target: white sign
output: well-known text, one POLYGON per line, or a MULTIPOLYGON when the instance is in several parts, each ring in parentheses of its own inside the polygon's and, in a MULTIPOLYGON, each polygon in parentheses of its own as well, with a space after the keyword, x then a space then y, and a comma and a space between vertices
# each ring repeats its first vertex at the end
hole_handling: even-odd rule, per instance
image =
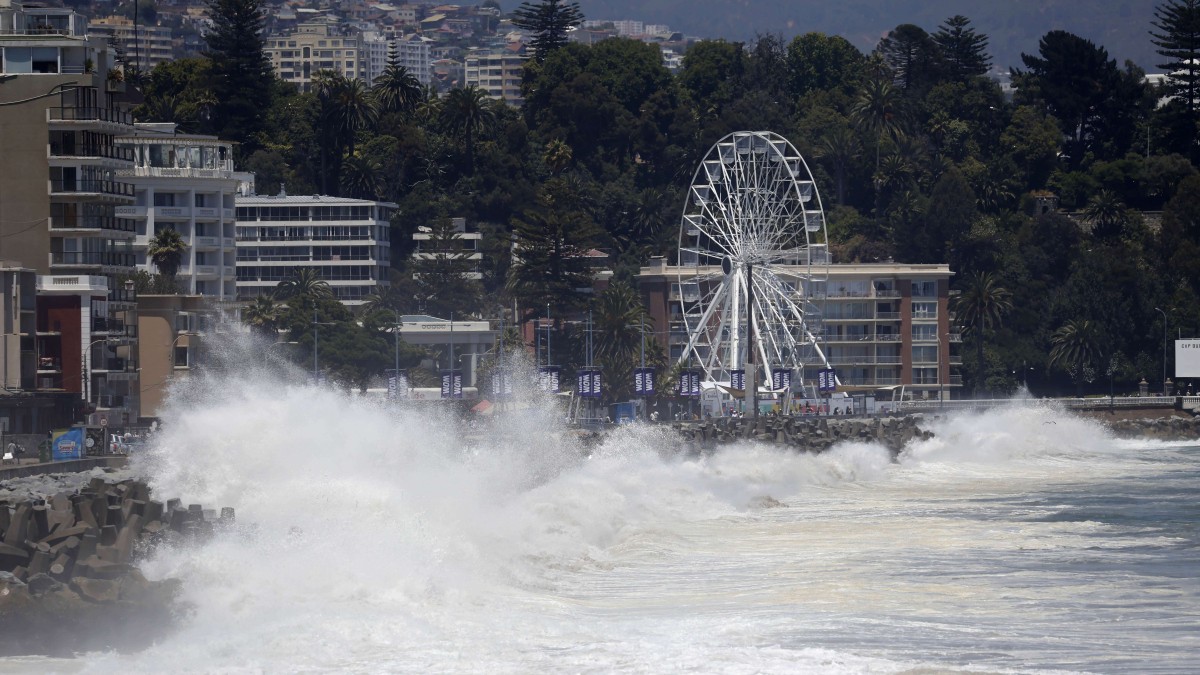
POLYGON ((1200 378, 1200 339, 1183 339, 1175 341, 1175 369, 1174 378, 1200 378))

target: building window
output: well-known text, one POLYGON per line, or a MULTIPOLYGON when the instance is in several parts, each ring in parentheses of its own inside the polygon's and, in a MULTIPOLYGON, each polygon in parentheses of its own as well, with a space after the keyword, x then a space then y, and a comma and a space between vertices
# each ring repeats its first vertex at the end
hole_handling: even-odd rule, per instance
POLYGON ((915 341, 937 341, 937 324, 912 324, 912 339, 915 341))
POLYGON ((914 346, 912 349, 912 361, 914 364, 933 363, 938 363, 938 348, 934 345, 926 346, 914 346))
POLYGON ((176 205, 175 197, 175 193, 171 193, 155 193, 154 196, 153 205, 157 207, 172 207, 176 205))
POLYGON ((913 384, 938 384, 938 377, 937 368, 913 368, 913 384))
POLYGON ((912 281, 912 296, 924 298, 938 298, 937 281, 912 281))
POLYGON ((937 302, 913 302, 913 306, 912 315, 914 319, 937 319, 937 302))

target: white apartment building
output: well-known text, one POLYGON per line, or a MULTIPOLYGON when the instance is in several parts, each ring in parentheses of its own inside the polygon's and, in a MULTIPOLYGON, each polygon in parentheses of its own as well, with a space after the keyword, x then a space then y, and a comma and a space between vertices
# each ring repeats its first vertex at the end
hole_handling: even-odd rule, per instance
POLYGON ((111 16, 90 20, 87 28, 89 36, 114 42, 122 48, 127 63, 134 64, 145 73, 161 63, 175 59, 172 30, 168 27, 142 24, 135 27, 131 19, 120 16, 111 16))
POLYGON ((265 39, 265 51, 277 75, 285 81, 296 84, 304 91, 308 91, 314 76, 322 70, 335 71, 348 78, 355 78, 368 82, 370 57, 363 46, 361 35, 344 32, 336 19, 325 17, 318 20, 300 24, 294 33, 288 36, 265 39))
POLYGON ((162 229, 175 229, 188 246, 176 278, 183 292, 232 301, 236 293, 234 200, 239 183, 233 172, 232 145, 213 136, 180 134, 173 123, 138 123, 134 135, 119 139, 117 144, 132 151, 135 166, 118 174, 134 184, 135 206, 118 207, 116 215, 136 219, 136 233, 133 246, 138 268, 152 273, 157 272, 147 253, 150 241, 162 229))
POLYGON ((325 196, 250 196, 237 198, 237 288, 239 300, 274 293, 279 283, 292 277, 302 268, 314 269, 331 287, 338 301, 351 306, 362 304, 372 292, 389 287, 390 251, 390 219, 397 207, 394 203, 325 196))
POLYGON ((433 61, 431 51, 432 39, 414 34, 410 34, 396 39, 392 43, 397 51, 397 55, 400 65, 404 66, 423 85, 429 85, 432 81, 431 66, 433 61))
POLYGON ((389 42, 387 38, 376 31, 370 31, 361 33, 362 54, 366 62, 365 81, 368 85, 372 84, 376 78, 383 74, 387 64, 389 42))
POLYGON ((527 56, 503 52, 495 53, 474 53, 467 55, 465 60, 464 81, 466 86, 475 85, 487 93, 491 98, 503 100, 509 104, 519 106, 523 101, 521 90, 524 64, 527 60, 527 56))

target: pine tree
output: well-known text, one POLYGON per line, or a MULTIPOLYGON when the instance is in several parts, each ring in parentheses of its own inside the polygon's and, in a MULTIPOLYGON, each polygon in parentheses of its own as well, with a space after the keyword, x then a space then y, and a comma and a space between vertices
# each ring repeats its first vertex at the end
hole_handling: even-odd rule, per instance
POLYGON ((258 135, 266 126, 266 114, 270 107, 270 98, 275 78, 271 65, 264 51, 265 42, 262 36, 265 14, 260 0, 208 0, 212 27, 205 36, 208 48, 206 54, 211 61, 212 89, 216 103, 213 108, 212 128, 219 137, 239 143, 242 156, 248 156, 261 145, 258 135))
POLYGON ((940 47, 947 71, 947 76, 953 79, 962 80, 986 74, 992 63, 987 52, 989 38, 985 35, 976 33, 975 29, 968 27, 971 20, 961 15, 956 15, 946 20, 933 37, 934 42, 940 47))
POLYGON ((549 53, 565 45, 569 29, 582 23, 583 15, 577 2, 566 3, 559 0, 542 0, 538 3, 524 2, 513 13, 512 23, 519 28, 532 32, 534 36, 531 42, 537 63, 541 63, 549 53))
POLYGON ((1179 121, 1180 133, 1174 134, 1180 142, 1188 142, 1192 161, 1200 160, 1200 148, 1196 139, 1200 132, 1197 126, 1200 122, 1200 0, 1169 0, 1155 9, 1156 20, 1153 24, 1157 31, 1151 31, 1152 41, 1165 62, 1156 64, 1167 72, 1166 91, 1182 109, 1179 121))

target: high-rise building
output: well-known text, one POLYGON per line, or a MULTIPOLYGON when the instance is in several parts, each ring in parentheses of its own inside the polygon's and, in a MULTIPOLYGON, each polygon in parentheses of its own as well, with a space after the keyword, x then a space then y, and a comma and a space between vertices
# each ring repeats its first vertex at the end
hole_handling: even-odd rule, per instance
POLYGON ((274 292, 279 283, 293 277, 301 268, 313 269, 330 285, 337 299, 347 305, 361 305, 371 293, 389 287, 390 251, 390 219, 397 207, 393 203, 325 196, 281 196, 250 196, 237 198, 237 289, 239 298, 246 299, 274 292))
POLYGON ((239 183, 233 172, 232 145, 213 136, 180 134, 174 123, 138 123, 134 135, 120 138, 117 146, 131 150, 134 167, 120 171, 120 176, 134 184, 135 205, 118 207, 117 212, 136 221, 136 236, 132 245, 138 268, 150 272, 157 272, 147 253, 151 239, 161 230, 167 228, 176 230, 188 246, 175 279, 182 292, 230 301, 236 297, 235 200, 239 183))
POLYGON ((117 214, 116 208, 133 204, 133 186, 118 178, 119 172, 132 166, 130 151, 115 144, 115 138, 133 133, 121 70, 114 69, 113 54, 100 38, 87 38, 84 19, 69 9, 24 5, 14 0, 0 0, 0 156, 7 166, 0 174, 0 238, 3 258, 39 273, 38 292, 73 296, 69 310, 58 308, 55 321, 42 322, 43 312, 38 306, 37 359, 57 359, 58 368, 38 369, 35 384, 39 390, 70 392, 82 396, 90 409, 112 406, 129 414, 129 382, 136 378, 136 365, 127 355, 134 337, 128 327, 135 311, 133 290, 124 283, 134 271, 132 246, 134 222, 117 214), (69 363, 83 363, 80 369, 65 367, 69 363))
POLYGON ((121 16, 110 16, 91 20, 88 24, 88 35, 117 45, 124 54, 125 63, 137 66, 142 72, 148 72, 161 63, 173 60, 175 56, 172 31, 169 27, 143 24, 135 25, 131 19, 121 16))
POLYGON ((523 78, 523 71, 527 56, 507 51, 500 52, 474 53, 466 55, 464 80, 466 86, 474 85, 486 92, 490 97, 503 100, 509 104, 519 106, 523 101, 521 89, 523 78))
POLYGON ((364 48, 359 34, 344 30, 340 22, 330 17, 323 17, 318 20, 300 24, 292 35, 266 39, 265 51, 277 75, 285 81, 296 84, 304 91, 308 91, 315 75, 321 71, 333 71, 352 79, 356 78, 369 83, 370 56, 364 48))
POLYGON ((431 65, 433 61, 431 51, 432 39, 416 34, 409 34, 394 40, 391 44, 395 47, 400 65, 404 66, 423 85, 429 85, 432 81, 431 65))

